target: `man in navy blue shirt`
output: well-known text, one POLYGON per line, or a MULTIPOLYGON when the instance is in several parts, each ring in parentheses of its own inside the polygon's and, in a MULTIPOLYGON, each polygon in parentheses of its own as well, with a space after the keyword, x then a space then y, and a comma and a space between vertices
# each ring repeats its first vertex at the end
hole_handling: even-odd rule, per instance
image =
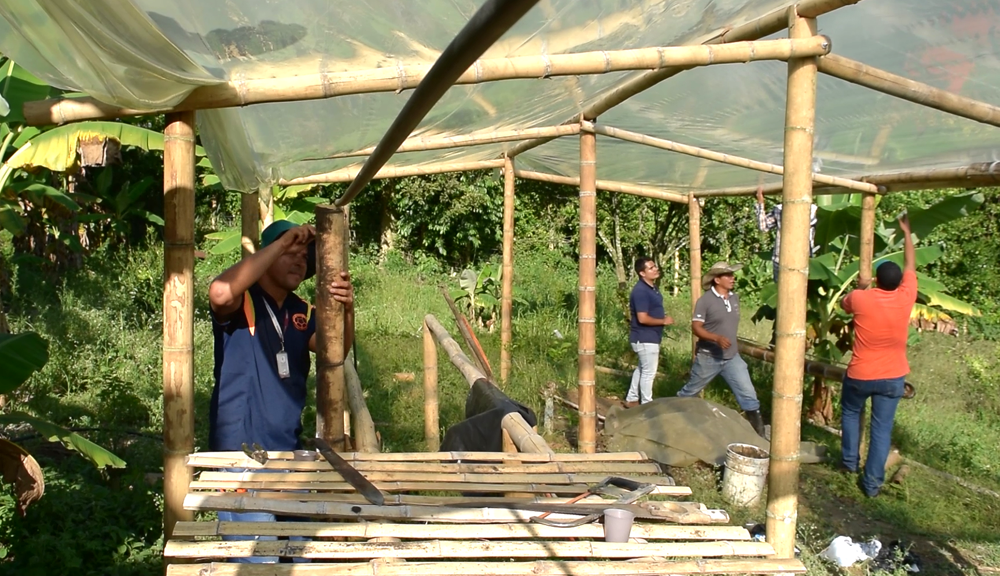
MULTIPOLYGON (((213 281, 209 291, 215 346, 215 381, 210 408, 209 449, 213 451, 238 451, 255 443, 270 451, 289 451, 301 448, 299 436, 302 431, 301 417, 306 401, 306 380, 311 368, 310 351, 315 351, 315 321, 311 306, 292 292, 313 272, 308 256, 314 243, 315 229, 308 225, 297 226, 287 221, 276 221, 262 232, 260 250, 228 269, 213 281)), ((354 329, 353 290, 348 273, 342 272, 341 278, 326 288, 334 298, 345 305, 345 355, 352 345, 354 329)), ((275 521, 274 515, 265 513, 239 513, 219 512, 222 521, 275 521)), ((246 561, 275 562, 277 558, 255 557, 246 561)))
POLYGON ((651 401, 653 384, 658 365, 660 343, 662 339, 663 327, 673 323, 673 319, 665 314, 662 295, 656 287, 655 282, 660 276, 659 267, 651 259, 643 257, 636 260, 634 268, 640 278, 631 292, 629 301, 630 313, 630 328, 629 341, 632 348, 638 355, 638 365, 633 374, 630 387, 626 397, 626 407, 634 407, 651 401))

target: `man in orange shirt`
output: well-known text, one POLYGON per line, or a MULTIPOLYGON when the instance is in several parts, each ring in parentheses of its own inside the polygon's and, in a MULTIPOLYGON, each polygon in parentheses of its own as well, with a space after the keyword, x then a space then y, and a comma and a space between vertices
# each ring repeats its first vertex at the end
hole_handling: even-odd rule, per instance
POLYGON ((843 383, 841 399, 842 427, 842 467, 856 473, 859 463, 860 415, 868 398, 872 398, 871 419, 871 435, 867 458, 860 484, 867 497, 877 497, 884 481, 886 460, 890 451, 892 430, 897 406, 904 393, 904 381, 909 369, 906 355, 909 320, 917 295, 917 279, 915 269, 915 252, 908 219, 905 215, 899 219, 900 230, 904 235, 904 266, 902 270, 893 262, 885 261, 876 267, 876 288, 869 290, 862 286, 848 294, 841 302, 842 309, 854 316, 855 335, 851 359, 843 383))

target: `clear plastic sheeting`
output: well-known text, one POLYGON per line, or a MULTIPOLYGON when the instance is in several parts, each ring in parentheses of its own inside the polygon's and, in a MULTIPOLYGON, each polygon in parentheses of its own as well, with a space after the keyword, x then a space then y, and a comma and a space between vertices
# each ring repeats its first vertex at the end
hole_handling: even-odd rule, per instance
MULTIPOLYGON (((197 87, 218 83, 424 64, 430 66, 482 2, 467 0, 333 2, 319 0, 0 0, 0 50, 46 81, 63 88, 85 92, 110 104, 148 110, 176 104, 197 87)), ((1000 104, 1000 7, 995 0, 865 0, 818 18, 819 32, 833 39, 833 52, 881 69, 993 104, 1000 104)), ((342 96, 305 102, 272 103, 197 113, 203 142, 226 187, 247 191, 288 179, 360 165, 364 158, 327 158, 376 145, 412 91, 342 96)), ((821 173, 840 176, 949 167, 1000 160, 1000 130, 946 114, 822 75, 819 80, 814 165, 821 173)), ((599 123, 776 164, 782 161, 786 65, 779 61, 694 68, 660 83, 600 116, 599 123)), ((789 4, 788 0, 542 0, 483 57, 496 58, 677 45, 695 42, 789 4)), ((452 87, 414 134, 435 137, 549 126, 569 121, 635 72, 514 80, 452 87)), ((682 191, 776 182, 779 177, 602 137, 598 139, 598 178, 662 186, 682 191)), ((562 137, 518 156, 519 167, 570 176, 578 175, 578 138, 562 137)), ((407 166, 497 158, 516 142, 397 154, 389 165, 407 166)))

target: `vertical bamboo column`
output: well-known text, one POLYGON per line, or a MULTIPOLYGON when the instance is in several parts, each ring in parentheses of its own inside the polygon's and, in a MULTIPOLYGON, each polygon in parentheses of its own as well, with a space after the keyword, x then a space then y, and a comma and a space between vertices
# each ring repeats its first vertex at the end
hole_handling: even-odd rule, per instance
MULTIPOLYGON (((689 194, 689 244, 691 287, 691 306, 692 318, 696 302, 702 294, 701 284, 702 278, 700 215, 700 204, 694 194, 689 194)), ((696 351, 697 337, 692 334, 692 357, 696 351)))
POLYGON ((579 408, 578 449, 580 453, 594 453, 596 449, 596 401, 595 390, 596 374, 595 365, 596 343, 596 221, 597 215, 596 192, 596 134, 580 132, 580 183, 579 294, 578 317, 578 372, 579 408))
POLYGON ((504 185, 502 265, 501 322, 500 382, 505 385, 509 376, 511 364, 512 318, 513 262, 514 227, 515 189, 514 161, 512 157, 505 157, 504 172, 504 185))
POLYGON ((871 283, 872 277, 872 264, 874 247, 875 211, 875 195, 871 193, 862 193, 862 207, 860 237, 860 252, 859 285, 867 287, 871 283))
POLYGON ((259 192, 241 194, 241 239, 242 257, 245 258, 254 253, 258 247, 259 241, 259 225, 260 221, 259 198, 259 192))
POLYGON ((193 512, 184 509, 183 502, 192 479, 192 473, 185 460, 194 449, 194 280, 193 276, 194 258, 195 112, 183 112, 168 115, 164 138, 164 242, 165 246, 163 348, 164 422, 164 535, 170 539, 176 522, 194 520, 193 512))
MULTIPOLYGON (((778 301, 773 395, 772 400, 772 431, 766 519, 766 536, 780 558, 793 558, 796 530, 802 395, 805 348, 810 216, 812 200, 812 163, 816 94, 817 63, 815 57, 788 60, 788 70, 784 149, 784 171, 781 224, 782 238, 779 256, 778 301)), ((789 11, 789 34, 791 38, 812 37, 816 32, 816 19, 799 17, 793 6, 789 11)))
POLYGON ((433 334, 425 322, 423 328, 423 361, 424 373, 423 377, 424 393, 424 421, 425 437, 428 452, 437 452, 440 447, 439 410, 438 395, 438 355, 436 343, 433 334))
POLYGON ((325 288, 336 279, 344 269, 345 258, 346 214, 342 208, 330 205, 318 205, 316 209, 317 247, 316 303, 317 371, 317 436, 323 438, 337 451, 345 450, 344 418, 345 406, 345 376, 344 369, 345 313, 343 304, 334 300, 325 288))

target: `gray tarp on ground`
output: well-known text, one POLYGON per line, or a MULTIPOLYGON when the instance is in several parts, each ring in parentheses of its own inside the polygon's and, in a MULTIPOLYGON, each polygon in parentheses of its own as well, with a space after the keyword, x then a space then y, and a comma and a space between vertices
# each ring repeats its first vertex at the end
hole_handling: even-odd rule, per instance
MULTIPOLYGON (((756 434, 750 425, 736 410, 696 397, 685 398, 667 397, 630 409, 612 408, 607 415, 604 431, 607 451, 641 451, 654 460, 670 466, 685 467, 700 461, 719 466, 725 463, 727 445, 734 443, 745 443, 770 451, 769 442, 756 434)), ((820 460, 816 446, 812 443, 802 442, 802 462, 816 462, 820 460)))

